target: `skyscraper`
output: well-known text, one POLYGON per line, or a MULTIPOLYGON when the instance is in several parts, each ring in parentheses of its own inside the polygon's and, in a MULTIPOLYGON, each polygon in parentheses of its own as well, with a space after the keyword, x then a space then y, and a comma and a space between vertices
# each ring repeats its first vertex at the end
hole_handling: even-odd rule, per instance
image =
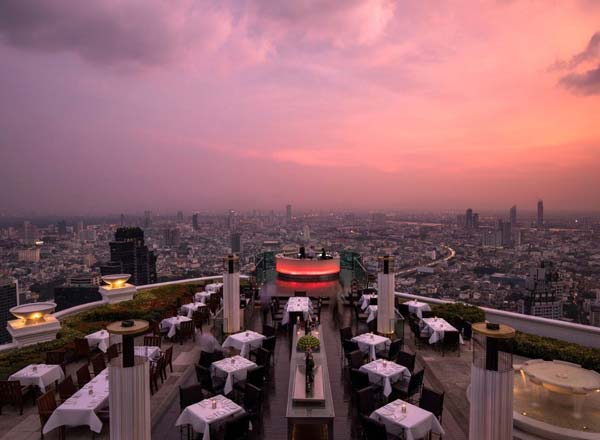
POLYGON ((192 226, 194 231, 197 231, 199 228, 198 217, 198 213, 194 213, 192 216, 192 226))
POLYGON ((135 285, 142 285, 155 283, 157 278, 156 269, 156 257, 152 251, 149 251, 144 242, 144 231, 138 227, 127 227, 125 228, 118 228, 115 234, 115 241, 110 242, 110 262, 101 267, 101 271, 102 275, 122 273, 131 274, 131 282, 135 285))
POLYGON ((57 223, 58 236, 63 236, 67 234, 67 230, 66 221, 64 220, 62 220, 57 223))
POLYGON ((465 219, 465 225, 467 229, 469 229, 473 228, 473 210, 470 208, 466 210, 465 219))
POLYGON ((184 220, 184 216, 182 211, 178 211, 177 214, 177 223, 182 224, 184 220))
POLYGON ((523 305, 521 312, 530 315, 552 319, 560 319, 562 316, 562 299, 566 294, 567 284, 562 278, 552 262, 542 261, 539 267, 532 269, 526 281, 526 288, 528 293, 523 305))
POLYGON ((510 209, 510 223, 512 228, 515 228, 517 224, 517 209, 516 205, 513 205, 510 209))
POLYGON ((125 226, 125 216, 126 215, 122 214, 120 216, 120 226, 125 226))
POLYGON ((151 211, 147 210, 144 213, 144 226, 147 228, 151 226, 152 222, 152 217, 153 215, 151 211))
POLYGON ((234 254, 240 254, 242 250, 241 235, 239 232, 233 232, 230 237, 231 243, 231 252, 234 254))
POLYGON ((236 227, 236 212, 233 210, 229 210, 227 221, 227 225, 230 230, 234 230, 236 227))
POLYGON ((544 225, 544 209, 543 200, 539 200, 537 204, 537 227, 541 229, 544 225))
POLYGON ((286 220, 287 222, 291 222, 292 220, 292 206, 293 205, 290 204, 286 205, 286 220))
POLYGON ((7 321, 15 318, 12 315, 9 310, 17 305, 18 301, 18 285, 15 280, 6 278, 0 278, 0 344, 11 343, 12 338, 6 329, 7 321))
POLYGON ((163 232, 163 243, 165 247, 170 248, 179 246, 180 240, 180 231, 176 228, 166 228, 163 232))

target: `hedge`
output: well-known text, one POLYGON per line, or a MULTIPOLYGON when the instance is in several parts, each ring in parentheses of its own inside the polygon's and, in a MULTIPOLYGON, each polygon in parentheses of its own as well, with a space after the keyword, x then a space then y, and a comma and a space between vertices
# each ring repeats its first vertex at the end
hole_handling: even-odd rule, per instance
POLYGON ((563 341, 547 337, 517 332, 515 339, 514 354, 534 359, 555 360, 560 360, 570 362, 581 365, 584 368, 594 370, 600 373, 600 349, 587 347, 577 344, 563 341))
POLYGON ((432 305, 432 310, 435 315, 446 320, 450 323, 455 323, 461 318, 465 321, 473 324, 474 323, 485 321, 485 312, 478 307, 462 303, 449 303, 445 304, 436 304, 432 305))
POLYGON ((63 348, 78 338, 101 329, 111 322, 129 319, 159 320, 179 304, 183 304, 190 301, 192 294, 205 284, 184 284, 162 287, 137 293, 135 299, 115 304, 107 304, 96 307, 92 310, 68 317, 61 321, 61 329, 55 340, 4 352, 0 352, 0 378, 4 379, 19 370, 30 364, 45 362, 46 352, 63 348))

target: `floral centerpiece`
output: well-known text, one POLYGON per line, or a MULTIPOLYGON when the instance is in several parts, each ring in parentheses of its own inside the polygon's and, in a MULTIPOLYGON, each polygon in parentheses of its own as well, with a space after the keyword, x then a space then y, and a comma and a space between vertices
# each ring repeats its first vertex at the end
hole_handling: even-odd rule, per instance
POLYGON ((319 339, 312 335, 306 335, 299 338, 297 342, 297 349, 300 351, 306 351, 310 349, 312 351, 316 351, 319 349, 320 343, 319 339))

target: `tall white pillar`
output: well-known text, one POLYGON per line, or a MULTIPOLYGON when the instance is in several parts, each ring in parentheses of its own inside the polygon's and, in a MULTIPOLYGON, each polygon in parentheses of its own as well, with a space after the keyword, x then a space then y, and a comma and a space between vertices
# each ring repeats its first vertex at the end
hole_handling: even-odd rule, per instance
POLYGON ((230 255, 225 258, 225 270, 223 276, 223 304, 224 332, 229 334, 239 332, 242 327, 241 324, 242 315, 240 309, 240 284, 239 261, 239 257, 235 255, 230 255))
POLYGON ((134 320, 125 327, 122 322, 111 323, 107 327, 109 333, 122 336, 123 343, 122 348, 122 356, 112 359, 108 367, 110 427, 110 440, 143 440, 151 438, 150 374, 149 369, 149 361, 143 356, 135 356, 134 343, 134 337, 142 334, 149 329, 148 321, 134 320))
POLYGON ((394 265, 395 257, 387 255, 379 258, 378 285, 378 299, 377 322, 377 333, 385 335, 391 335, 394 331, 395 305, 395 298, 394 294, 395 286, 395 280, 394 265))
POLYGON ((509 326, 487 323, 473 324, 473 362, 471 372, 470 399, 470 418, 469 439, 504 440, 513 440, 513 394, 514 374, 512 362, 512 349, 515 330, 509 326))

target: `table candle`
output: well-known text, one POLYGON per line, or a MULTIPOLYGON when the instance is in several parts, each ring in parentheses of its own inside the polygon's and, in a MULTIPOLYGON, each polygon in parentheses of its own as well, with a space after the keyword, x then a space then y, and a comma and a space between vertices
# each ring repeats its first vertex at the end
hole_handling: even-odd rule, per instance
POLYGON ((88 393, 89 395, 93 395, 93 387, 90 387, 88 391, 88 393))
POLYGON ((231 363, 234 364, 235 362, 235 358, 233 357, 231 357, 231 363))
POLYGON ((249 332, 247 331, 246 330, 245 336, 248 337, 249 336, 249 332))
POLYGON ((406 408, 406 404, 403 403, 401 406, 401 411, 402 413, 406 413, 407 407, 406 408))
POLYGON ((211 403, 212 409, 216 409, 217 403, 215 399, 212 399, 211 403))

